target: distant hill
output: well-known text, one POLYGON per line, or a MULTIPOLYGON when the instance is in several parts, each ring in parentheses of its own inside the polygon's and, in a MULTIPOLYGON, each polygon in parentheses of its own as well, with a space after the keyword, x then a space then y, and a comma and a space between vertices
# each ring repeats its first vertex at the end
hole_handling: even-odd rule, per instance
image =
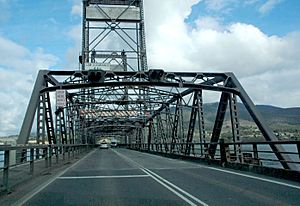
MULTIPOLYGON (((271 125, 278 124, 283 124, 296 125, 300 124, 300 107, 296 108, 284 108, 276 107, 268 105, 257 105, 256 107, 263 117, 267 123, 271 125)), ((239 104, 238 106, 240 118, 244 120, 252 121, 252 119, 243 104, 239 104)))
MULTIPOLYGON (((296 139, 300 139, 300 107, 292 108, 284 108, 276 107, 268 105, 257 105, 256 107, 259 112, 267 123, 275 133, 278 138, 282 140, 296 139)), ((249 141, 263 140, 263 138, 256 128, 254 121, 245 107, 242 103, 238 103, 238 114, 241 127, 240 127, 243 140, 247 139, 249 141)), ((205 124, 205 128, 208 133, 212 131, 215 120, 218 107, 218 103, 208 103, 203 105, 205 124)), ((223 126, 223 137, 230 139, 232 135, 231 134, 231 128, 229 108, 227 108, 225 119, 223 126)), ((184 108, 184 127, 188 128, 190 117, 190 109, 184 108)), ((195 131, 199 130, 196 126, 195 131)))
MULTIPOLYGON (((300 107, 290 108, 284 108, 276 107, 268 105, 257 105, 256 107, 265 120, 269 124, 283 124, 296 125, 300 125, 300 107)), ((218 106, 218 103, 206 103, 208 104, 204 104, 204 112, 206 120, 210 122, 214 122, 215 119, 218 106)), ((252 118, 249 113, 245 107, 242 103, 238 103, 238 113, 240 120, 253 121, 252 118)), ((229 117, 229 110, 227 110, 226 119, 230 118, 229 117)))

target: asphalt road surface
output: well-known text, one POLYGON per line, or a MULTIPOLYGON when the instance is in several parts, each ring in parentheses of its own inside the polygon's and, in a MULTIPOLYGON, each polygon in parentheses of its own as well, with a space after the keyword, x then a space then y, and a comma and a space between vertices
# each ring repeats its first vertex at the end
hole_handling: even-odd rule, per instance
POLYGON ((41 186, 37 191, 33 191, 15 204, 35 206, 36 205, 119 205, 133 206, 136 205, 173 205, 237 205, 241 206, 246 205, 278 205, 282 206, 287 205, 300 205, 300 183, 292 182, 262 176, 245 173, 188 162, 166 158, 140 152, 116 148, 118 149, 98 149, 93 152, 46 184, 41 186))

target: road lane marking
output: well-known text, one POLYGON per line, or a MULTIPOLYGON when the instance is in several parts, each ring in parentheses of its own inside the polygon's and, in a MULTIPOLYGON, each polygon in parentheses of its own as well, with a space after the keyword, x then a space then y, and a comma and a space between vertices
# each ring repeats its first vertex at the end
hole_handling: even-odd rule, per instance
POLYGON ((209 206, 206 203, 200 200, 194 196, 170 182, 165 179, 157 174, 146 168, 141 165, 128 157, 114 150, 111 150, 114 152, 119 156, 128 161, 132 163, 137 166, 144 172, 160 184, 172 192, 190 205, 195 206, 199 204, 196 204, 187 198, 188 197, 190 198, 201 205, 205 206, 209 206))
POLYGON ((137 178, 150 177, 150 175, 117 175, 113 176, 76 176, 72 177, 68 176, 64 177, 66 176, 61 176, 56 179, 68 180, 83 179, 107 179, 112 178, 110 179, 117 178, 137 178))
POLYGON ((48 181, 41 185, 31 192, 20 199, 16 202, 15 201, 15 205, 22 205, 24 204, 32 198, 37 194, 43 190, 56 180, 56 179, 64 174, 70 169, 74 167, 80 163, 80 162, 84 160, 88 157, 90 156, 98 150, 94 150, 81 159, 74 163, 74 164, 67 168, 63 171, 59 173, 52 178, 48 180, 48 181))
POLYGON ((202 167, 193 166, 195 167, 177 167, 179 168, 173 167, 151 167, 152 170, 179 170, 194 169, 200 169, 204 167, 200 166, 202 167))
POLYGON ((172 192, 186 202, 192 206, 197 206, 197 205, 185 197, 174 189, 169 186, 162 181, 157 178, 156 177, 152 175, 147 171, 142 168, 140 169, 147 174, 153 179, 160 184, 166 188, 170 191, 172 192))
MULTIPOLYGON (((258 177, 250 175, 240 173, 227 170, 218 168, 210 167, 203 165, 202 164, 201 168, 204 168, 213 170, 222 172, 231 174, 245 177, 258 180, 267 182, 280 185, 283 186, 290 187, 296 189, 300 189, 300 186, 295 185, 278 181, 274 180, 271 180, 266 178, 258 177)), ((155 156, 157 155, 149 154, 144 154, 147 155, 151 156, 155 156)), ((176 160, 179 161, 185 162, 187 161, 181 160, 176 160)), ((192 164, 197 166, 199 164, 191 163, 192 164)), ((159 158, 161 158, 160 156, 159 158)))
POLYGON ((240 176, 249 178, 263 181, 271 183, 280 185, 293 188, 296 189, 300 189, 300 186, 298 186, 290 184, 277 181, 263 178, 249 175, 236 172, 226 170, 217 168, 209 167, 203 167, 211 170, 219 171, 220 172, 232 174, 240 176))
POLYGON ((206 203, 200 200, 194 196, 180 188, 172 183, 168 181, 152 171, 149 171, 151 170, 145 168, 145 170, 149 172, 151 174, 164 182, 169 185, 181 192, 195 201, 199 203, 204 206, 209 206, 206 203))

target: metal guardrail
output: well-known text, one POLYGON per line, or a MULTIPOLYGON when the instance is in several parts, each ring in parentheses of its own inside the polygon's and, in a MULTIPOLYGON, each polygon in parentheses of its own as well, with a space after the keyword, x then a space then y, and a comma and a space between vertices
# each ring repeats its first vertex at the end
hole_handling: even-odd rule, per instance
POLYGON ((3 172, 2 186, 1 190, 8 190, 9 186, 9 171, 12 169, 22 165, 29 165, 29 174, 34 176, 35 166, 35 162, 45 160, 44 168, 48 168, 50 169, 53 165, 53 159, 55 159, 55 163, 58 164, 60 159, 65 162, 67 155, 67 160, 69 160, 77 155, 88 151, 91 147, 91 145, 81 144, 75 145, 71 145, 64 144, 66 145, 28 145, 20 146, 0 145, 0 172, 3 172))
POLYGON ((184 156, 194 157, 202 159, 213 160, 211 159, 220 161, 220 164, 223 165, 227 163, 239 163, 244 164, 266 166, 264 167, 282 168, 281 162, 283 162, 291 164, 295 164, 296 168, 300 171, 300 141, 292 141, 252 142, 226 142, 222 139, 217 143, 211 143, 218 145, 216 151, 213 156, 209 149, 211 144, 209 143, 167 143, 135 144, 127 144, 127 148, 133 149, 147 151, 184 156), (289 156, 289 161, 285 160, 281 160, 277 159, 274 152, 272 151, 271 146, 281 146, 285 148, 286 152, 281 152, 280 154, 289 156))

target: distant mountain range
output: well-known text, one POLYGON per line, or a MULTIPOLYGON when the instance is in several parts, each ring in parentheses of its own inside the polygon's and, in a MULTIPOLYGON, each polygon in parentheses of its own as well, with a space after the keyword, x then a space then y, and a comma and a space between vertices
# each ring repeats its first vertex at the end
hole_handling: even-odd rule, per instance
MULTIPOLYGON (((300 107, 290 108, 282 108, 266 105, 257 105, 256 107, 266 121, 270 124, 282 124, 299 125, 300 123, 300 107)), ((240 118, 247 120, 252 120, 245 107, 241 104, 241 106, 239 106, 240 110, 240 118)))
MULTIPOLYGON (((268 105, 257 105, 256 108, 261 115, 265 121, 271 128, 275 133, 278 138, 282 140, 292 140, 300 139, 300 107, 290 108, 284 108, 276 107, 268 105)), ((243 140, 250 141, 264 140, 260 133, 256 128, 254 121, 245 107, 242 103, 238 103, 238 114, 242 136, 243 140)), ((208 103, 203 105, 204 114, 205 128, 208 133, 212 132, 215 121, 217 111, 218 107, 218 103, 208 103)), ((229 139, 231 138, 231 128, 229 108, 227 108, 225 119, 222 129, 223 137, 229 139)), ((190 109, 185 108, 183 113, 184 119, 184 126, 187 130, 189 124, 190 116, 190 109)), ((196 126, 195 130, 197 131, 198 127, 196 126)))
MULTIPOLYGON (((257 105, 256 107, 257 109, 263 117, 266 122, 271 125, 278 124, 300 125, 300 107, 290 108, 284 108, 276 107, 268 105, 257 105)), ((215 115, 216 117, 216 112, 218 107, 218 103, 212 103, 208 104, 204 104, 204 112, 208 121, 214 121, 215 115)), ((253 121, 252 118, 249 113, 245 107, 242 103, 238 103, 238 113, 240 120, 253 121)), ((227 118, 229 118, 229 112, 227 112, 227 118)))

